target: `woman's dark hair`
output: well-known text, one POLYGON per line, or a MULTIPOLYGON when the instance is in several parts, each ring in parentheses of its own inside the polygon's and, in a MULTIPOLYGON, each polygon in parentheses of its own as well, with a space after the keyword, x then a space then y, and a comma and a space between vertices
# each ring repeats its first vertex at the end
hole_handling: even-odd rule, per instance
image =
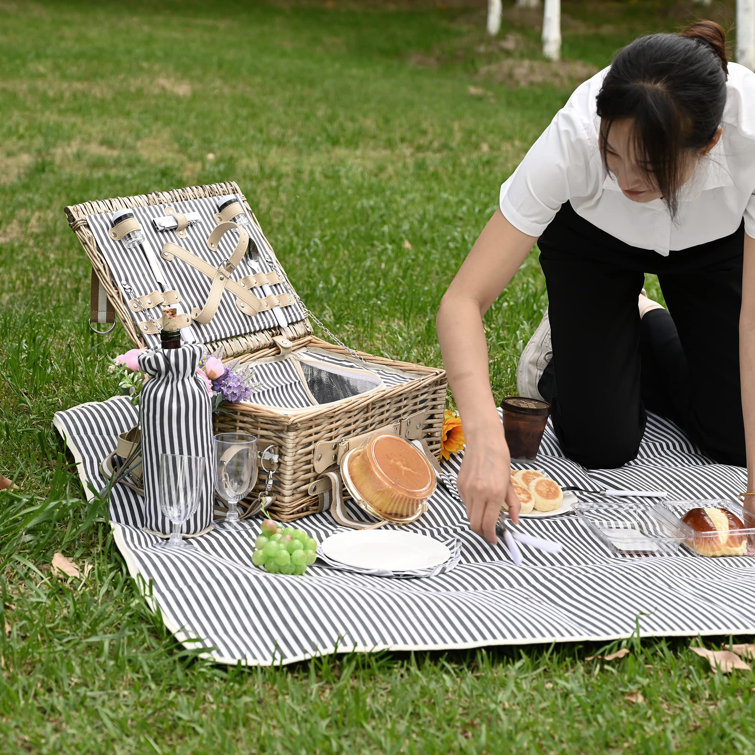
POLYGON ((601 119, 600 150, 605 165, 608 138, 613 122, 622 119, 632 119, 635 124, 634 134, 636 155, 643 155, 673 218, 678 210, 677 192, 684 178, 684 170, 689 153, 704 149, 714 137, 720 124, 726 100, 727 57, 725 48, 726 38, 723 28, 714 21, 698 21, 680 34, 655 34, 639 38, 620 51, 607 74, 597 98, 597 113, 601 119))

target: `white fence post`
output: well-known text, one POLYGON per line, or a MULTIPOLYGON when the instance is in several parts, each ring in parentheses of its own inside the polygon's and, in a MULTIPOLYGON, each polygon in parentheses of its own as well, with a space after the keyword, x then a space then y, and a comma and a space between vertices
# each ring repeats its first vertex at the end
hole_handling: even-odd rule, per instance
POLYGON ((561 44, 560 21, 560 0, 545 0, 544 8, 542 37, 543 45, 543 53, 545 57, 553 61, 558 61, 560 58, 561 44))
POLYGON ((755 71, 755 0, 737 0, 736 7, 736 61, 755 71))
POLYGON ((488 0, 487 32, 492 36, 497 35, 500 30, 501 23, 502 5, 501 0, 488 0))

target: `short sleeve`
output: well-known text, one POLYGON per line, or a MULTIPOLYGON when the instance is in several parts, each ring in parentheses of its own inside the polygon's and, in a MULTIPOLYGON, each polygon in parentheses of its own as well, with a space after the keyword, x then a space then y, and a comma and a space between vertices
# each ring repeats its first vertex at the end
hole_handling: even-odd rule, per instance
POLYGON ((515 171, 501 186, 499 204, 502 213, 517 229, 530 236, 539 237, 565 202, 577 198, 583 199, 600 191, 605 176, 599 151, 595 99, 605 73, 603 71, 578 87, 526 155, 515 171))

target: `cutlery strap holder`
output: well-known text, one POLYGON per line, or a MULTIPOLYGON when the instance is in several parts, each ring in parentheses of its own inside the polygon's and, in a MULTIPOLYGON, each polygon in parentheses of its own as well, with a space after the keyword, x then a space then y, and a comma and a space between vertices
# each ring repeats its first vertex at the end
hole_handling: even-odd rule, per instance
POLYGON ((223 294, 226 290, 234 295, 237 308, 247 316, 252 317, 265 310, 278 306, 290 306, 294 304, 294 298, 288 294, 275 295, 262 298, 256 296, 245 284, 245 279, 238 281, 231 278, 231 274, 239 264, 249 244, 249 236, 245 229, 231 222, 223 222, 215 228, 207 242, 208 249, 216 251, 220 239, 228 230, 235 229, 239 234, 239 240, 232 255, 219 266, 215 266, 203 260, 191 252, 172 242, 167 242, 163 247, 161 257, 167 261, 179 259, 207 277, 211 280, 211 287, 203 307, 192 308, 191 315, 193 320, 202 324, 208 324, 216 314, 223 294))

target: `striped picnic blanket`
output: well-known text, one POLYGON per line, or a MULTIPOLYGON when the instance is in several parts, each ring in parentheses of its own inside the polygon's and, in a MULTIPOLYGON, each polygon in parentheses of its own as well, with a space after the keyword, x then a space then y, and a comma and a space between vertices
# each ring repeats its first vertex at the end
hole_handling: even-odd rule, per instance
MULTIPOLYGON (((217 529, 192 541, 196 548, 182 553, 156 548, 158 538, 141 530, 140 496, 126 487, 116 484, 110 499, 110 516, 115 539, 132 575, 142 586, 147 599, 179 641, 220 663, 258 665, 285 664, 329 653, 464 648, 480 646, 619 639, 638 633, 643 636, 685 636, 755 633, 755 558, 706 559, 680 549, 672 555, 622 556, 592 534, 583 519, 571 512, 555 517, 523 520, 519 527, 524 533, 561 542, 564 549, 556 555, 521 545, 524 563, 515 567, 502 542, 492 547, 470 531, 455 486, 460 456, 443 465, 442 483, 429 501, 429 511, 408 529, 451 545, 453 559, 430 574, 393 578, 358 570, 347 571, 319 559, 303 577, 269 574, 254 566, 251 559, 260 520, 245 521, 239 533, 217 529)), ((563 484, 581 488, 579 500, 592 502, 608 515, 635 522, 645 517, 653 502, 642 498, 606 498, 604 488, 666 489, 674 500, 725 499, 732 503, 745 484, 745 470, 713 463, 692 446, 673 424, 651 415, 638 458, 620 469, 588 471, 563 457, 549 425, 535 466, 563 484)), ((136 412, 125 397, 86 404, 55 414, 54 423, 76 460, 89 500, 107 485, 99 464, 114 449, 117 435, 135 424, 136 412)), ((341 528, 324 512, 295 523, 320 542, 341 528)))

